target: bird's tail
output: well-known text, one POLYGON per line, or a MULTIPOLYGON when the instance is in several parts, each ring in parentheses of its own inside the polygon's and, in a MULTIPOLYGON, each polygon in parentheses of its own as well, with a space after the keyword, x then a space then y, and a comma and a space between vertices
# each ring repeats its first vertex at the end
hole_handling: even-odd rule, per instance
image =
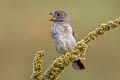
POLYGON ((78 70, 84 70, 85 68, 84 64, 80 61, 82 60, 76 60, 78 61, 74 61, 72 64, 73 69, 78 70))

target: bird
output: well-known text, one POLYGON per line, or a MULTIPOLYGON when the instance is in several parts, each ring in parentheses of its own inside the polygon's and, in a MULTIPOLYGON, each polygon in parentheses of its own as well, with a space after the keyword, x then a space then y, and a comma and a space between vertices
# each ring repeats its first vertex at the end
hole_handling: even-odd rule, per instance
MULTIPOLYGON (((51 34, 56 50, 60 55, 65 55, 67 51, 68 52, 71 51, 75 46, 76 42, 73 28, 72 27, 70 18, 68 13, 65 12, 61 10, 58 10, 54 11, 48 14, 52 16, 50 20, 48 21, 53 21, 53 24, 51 28, 51 34)), ((82 61, 81 60, 77 60, 77 61, 72 62, 72 65, 73 69, 78 70, 84 70, 85 68, 85 67, 82 61)))

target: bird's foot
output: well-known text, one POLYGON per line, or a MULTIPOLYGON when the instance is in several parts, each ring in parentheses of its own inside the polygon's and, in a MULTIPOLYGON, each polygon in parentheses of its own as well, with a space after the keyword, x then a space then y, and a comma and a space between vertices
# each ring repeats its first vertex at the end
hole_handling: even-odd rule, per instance
POLYGON ((84 57, 80 57, 80 61, 83 62, 87 59, 84 57))

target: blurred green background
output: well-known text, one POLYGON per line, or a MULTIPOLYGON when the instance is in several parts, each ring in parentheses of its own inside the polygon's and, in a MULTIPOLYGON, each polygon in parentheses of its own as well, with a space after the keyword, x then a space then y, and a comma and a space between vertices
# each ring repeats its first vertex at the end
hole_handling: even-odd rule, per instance
MULTIPOLYGON (((69 13, 72 20, 72 24, 75 31, 76 39, 79 40, 81 39, 91 31, 98 27, 101 23, 106 22, 110 20, 114 20, 116 18, 120 16, 120 0, 0 0, 0 80, 30 80, 30 76, 32 72, 32 61, 35 54, 38 50, 44 49, 46 52, 46 54, 44 58, 43 69, 44 70, 50 65, 55 58, 59 56, 55 50, 50 34, 50 30, 52 23, 53 22, 49 22, 50 17, 48 14, 53 11, 58 10, 64 10, 64 11, 69 13)), ((85 66, 86 64, 86 70, 82 71, 76 71, 72 69, 71 65, 67 67, 60 77, 59 80, 120 80, 120 50, 119 52, 120 46, 120 30, 119 28, 115 30, 112 30, 104 35, 100 37, 90 45, 87 51, 85 66)))

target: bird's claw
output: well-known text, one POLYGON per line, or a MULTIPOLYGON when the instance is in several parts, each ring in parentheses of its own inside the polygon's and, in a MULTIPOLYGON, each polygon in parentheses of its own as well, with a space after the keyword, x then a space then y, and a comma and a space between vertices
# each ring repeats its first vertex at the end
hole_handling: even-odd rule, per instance
POLYGON ((80 61, 83 62, 87 59, 84 57, 80 57, 80 61))

